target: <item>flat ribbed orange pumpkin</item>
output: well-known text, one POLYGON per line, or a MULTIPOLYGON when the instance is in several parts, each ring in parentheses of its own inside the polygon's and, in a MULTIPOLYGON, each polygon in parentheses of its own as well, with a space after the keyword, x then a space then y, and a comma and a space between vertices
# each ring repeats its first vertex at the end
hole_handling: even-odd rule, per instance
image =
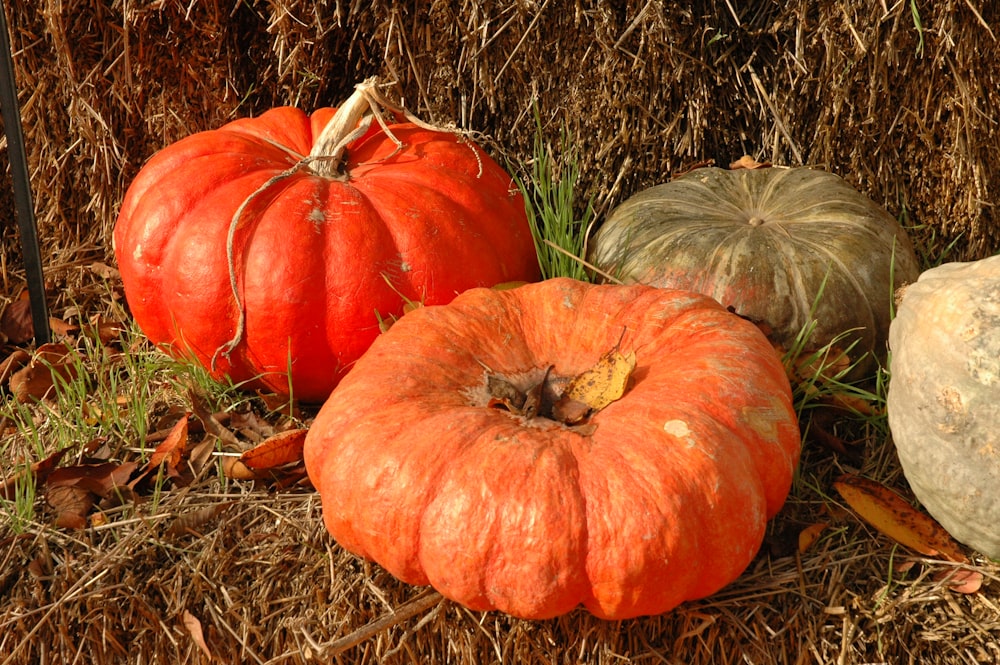
POLYGON ((376 561, 405 583, 433 586, 447 597, 475 610, 497 609, 524 619, 554 617, 581 605, 599 617, 614 619, 663 613, 686 600, 710 595, 738 577, 758 552, 767 521, 783 505, 799 455, 799 433, 786 374, 763 333, 703 295, 643 286, 591 285, 568 279, 556 279, 507 291, 474 288, 448 304, 411 311, 375 342, 320 410, 304 444, 308 476, 321 494, 325 526, 344 548, 376 561), (491 376, 527 391, 546 375, 565 378, 584 373, 617 346, 637 359, 629 389, 582 425, 571 427, 544 417, 529 417, 491 406, 491 376))

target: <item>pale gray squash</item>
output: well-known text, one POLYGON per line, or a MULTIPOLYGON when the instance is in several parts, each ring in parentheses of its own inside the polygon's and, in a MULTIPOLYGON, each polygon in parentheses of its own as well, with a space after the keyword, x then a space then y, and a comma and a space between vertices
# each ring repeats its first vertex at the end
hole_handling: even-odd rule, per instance
POLYGON ((936 520, 958 540, 991 557, 1000 559, 1000 256, 969 263, 948 263, 924 272, 917 282, 905 288, 897 314, 890 327, 891 373, 887 401, 889 424, 905 476, 916 496, 936 520))
POLYGON ((741 315, 764 325, 774 345, 787 350, 811 317, 816 321, 809 346, 818 349, 848 330, 855 331, 834 345, 842 350, 856 340, 850 359, 865 358, 851 375, 860 376, 872 369, 871 358, 884 356, 894 289, 917 278, 920 266, 907 235, 892 216, 837 175, 809 168, 712 169, 700 168, 668 182, 637 193, 615 209, 589 242, 588 261, 624 282, 690 290, 709 295, 741 315))

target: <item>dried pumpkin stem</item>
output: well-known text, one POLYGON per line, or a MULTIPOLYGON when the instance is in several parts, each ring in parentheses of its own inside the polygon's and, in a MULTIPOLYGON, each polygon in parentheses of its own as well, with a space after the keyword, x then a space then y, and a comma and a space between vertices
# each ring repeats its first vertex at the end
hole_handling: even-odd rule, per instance
POLYGON ((395 151, 383 159, 389 159, 403 149, 404 145, 393 133, 386 122, 382 109, 404 118, 413 125, 429 131, 451 133, 456 135, 458 141, 466 144, 472 149, 479 167, 478 177, 482 175, 483 164, 479 153, 463 132, 450 128, 444 128, 425 122, 404 108, 393 104, 379 92, 376 77, 370 77, 355 87, 355 91, 338 109, 334 116, 318 136, 306 161, 313 164, 312 169, 318 175, 339 179, 347 179, 347 174, 342 170, 347 146, 363 136, 368 130, 373 119, 377 122, 387 137, 396 144, 395 151))
POLYGON ((403 144, 390 132, 380 109, 380 105, 394 112, 400 111, 390 105, 384 97, 377 92, 377 79, 372 77, 355 86, 355 91, 339 108, 317 138, 306 161, 312 164, 313 171, 318 175, 340 179, 346 176, 342 169, 347 146, 361 137, 368 131, 372 118, 376 119, 384 132, 397 146, 395 153, 403 148, 403 144))

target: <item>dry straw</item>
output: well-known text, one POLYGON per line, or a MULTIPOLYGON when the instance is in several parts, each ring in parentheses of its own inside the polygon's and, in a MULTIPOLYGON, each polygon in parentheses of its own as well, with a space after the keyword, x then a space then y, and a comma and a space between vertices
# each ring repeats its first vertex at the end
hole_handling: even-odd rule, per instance
MULTIPOLYGON (((1000 48, 989 14, 971 0, 937 2, 755 3, 740 7, 726 0, 706 0, 683 7, 651 1, 616 3, 516 2, 416 2, 184 0, 13 0, 7 3, 45 256, 87 260, 108 255, 110 231, 126 185, 153 151, 183 136, 279 104, 334 105, 345 99, 356 83, 373 74, 398 83, 389 93, 427 120, 483 132, 494 150, 521 159, 531 156, 535 100, 553 137, 564 124, 576 141, 581 160, 583 201, 594 195, 598 218, 621 199, 691 164, 710 158, 724 165, 746 153, 778 163, 819 165, 842 175, 891 211, 922 227, 932 255, 960 235, 953 258, 979 258, 1000 249, 994 197, 1000 186, 994 164, 1000 151, 1000 81, 996 79, 1000 48)), ((5 233, 4 256, 17 250, 5 233)))
MULTIPOLYGON (((928 260, 937 261, 954 241, 953 258, 978 258, 1000 250, 995 194, 1000 190, 1000 93, 995 15, 975 0, 872 2, 661 2, 396 2, 345 0, 12 0, 7 3, 44 256, 60 306, 83 307, 109 273, 94 262, 110 262, 110 232, 126 186, 151 153, 178 138, 280 104, 335 105, 370 74, 397 82, 387 93, 427 120, 480 132, 493 154, 523 164, 532 154, 535 103, 554 138, 564 126, 575 139, 581 167, 580 202, 593 195, 597 221, 626 196, 704 159, 726 164, 744 154, 778 163, 818 165, 838 173, 911 225, 928 260)), ((1000 601, 996 567, 982 561, 987 591, 970 597, 947 592, 931 579, 942 567, 920 563, 904 576, 895 567, 906 555, 843 514, 807 552, 799 554, 787 536, 829 517, 826 489, 843 468, 828 451, 806 452, 800 478, 759 559, 730 589, 664 616, 611 624, 578 612, 552 621, 524 622, 493 613, 473 613, 396 582, 378 568, 343 553, 322 531, 317 495, 250 492, 195 534, 169 535, 169 520, 234 496, 208 485, 166 495, 157 513, 81 533, 58 531, 38 523, 17 534, 0 525, 0 664, 72 662, 133 663, 208 662, 189 630, 192 617, 200 622, 207 646, 220 663, 640 663, 699 664, 910 663, 954 665, 1000 661, 1000 601), (338 653, 346 638, 365 630, 362 641, 338 653)), ((1 253, 5 294, 16 289, 19 272, 13 219, 6 220, 1 253)), ((883 437, 871 437, 864 452, 883 479, 902 484, 883 437)))

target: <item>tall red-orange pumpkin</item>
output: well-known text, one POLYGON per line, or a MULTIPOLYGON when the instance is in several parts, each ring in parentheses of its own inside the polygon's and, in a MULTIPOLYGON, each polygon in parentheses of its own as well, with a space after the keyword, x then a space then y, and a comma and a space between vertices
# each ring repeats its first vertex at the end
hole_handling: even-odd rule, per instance
POLYGON ((140 328, 151 340, 178 355, 192 356, 215 374, 281 393, 289 391, 289 370, 295 398, 321 402, 379 333, 378 317, 401 315, 405 298, 436 305, 471 287, 538 278, 537 259, 521 199, 508 174, 471 142, 452 133, 432 130, 395 118, 387 132, 376 122, 357 139, 350 136, 367 104, 366 84, 340 108, 337 132, 323 130, 334 123, 334 109, 320 109, 310 116, 295 108, 280 108, 187 137, 163 149, 145 165, 127 191, 114 232, 115 252, 129 306, 140 328))
POLYGON ((768 519, 779 510, 788 492, 799 453, 799 432, 785 371, 761 330, 704 295, 644 286, 594 286, 567 279, 555 279, 506 291, 474 288, 447 305, 411 311, 379 338, 324 404, 306 438, 304 463, 321 496, 326 527, 344 548, 374 560, 406 583, 435 586, 442 594, 475 610, 498 609, 519 617, 538 619, 560 615, 581 604, 598 617, 617 619, 665 612, 683 601, 709 595, 738 577, 757 553, 768 519), (587 369, 621 340, 622 350, 636 353, 633 387, 581 427, 571 428, 542 417, 529 419, 489 406, 488 377, 498 375, 524 391, 539 380, 551 364, 553 376, 572 377, 587 369))

